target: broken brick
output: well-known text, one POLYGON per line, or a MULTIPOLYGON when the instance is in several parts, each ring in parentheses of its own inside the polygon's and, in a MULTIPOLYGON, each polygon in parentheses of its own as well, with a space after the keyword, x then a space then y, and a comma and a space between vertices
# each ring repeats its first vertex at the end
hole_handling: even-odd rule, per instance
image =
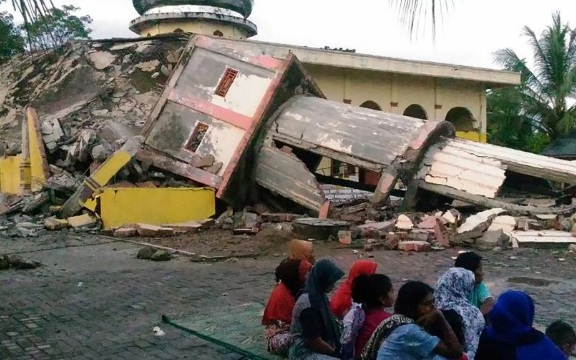
POLYGON ((437 223, 437 218, 434 216, 426 216, 418 225, 417 227, 421 229, 434 229, 437 223))
POLYGON ((415 230, 408 233, 407 238, 408 240, 415 241, 419 241, 428 242, 430 239, 431 235, 429 231, 427 230, 415 230))
POLYGON ((430 243, 423 241, 401 241, 398 245, 398 250, 406 251, 425 252, 430 251, 431 247, 430 243))
POLYGON ((401 236, 395 233, 388 233, 385 238, 384 244, 384 248, 388 250, 393 250, 397 248, 401 240, 401 236))
POLYGON ((350 231, 345 230, 342 230, 338 231, 338 239, 340 243, 346 245, 350 245, 352 242, 352 232, 350 231))
POLYGON ((449 234, 447 229, 443 222, 439 219, 436 220, 436 226, 435 224, 434 231, 435 235, 437 244, 444 247, 449 247, 450 245, 449 238, 449 234))

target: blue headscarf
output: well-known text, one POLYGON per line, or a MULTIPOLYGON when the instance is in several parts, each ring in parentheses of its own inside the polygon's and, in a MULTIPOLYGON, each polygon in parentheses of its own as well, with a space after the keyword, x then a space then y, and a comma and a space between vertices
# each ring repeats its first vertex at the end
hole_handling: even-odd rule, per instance
POLYGON ((306 283, 306 291, 308 294, 311 306, 316 309, 321 313, 328 338, 324 340, 334 347, 339 343, 340 335, 340 327, 335 317, 331 314, 328 297, 327 298, 326 290, 334 286, 336 282, 344 276, 344 272, 340 269, 330 260, 324 259, 315 263, 308 276, 306 283))
POLYGON ((517 360, 566 360, 566 356, 562 352, 552 341, 539 331, 533 328, 533 322, 535 314, 534 302, 528 294, 520 291, 507 291, 500 296, 488 316, 491 323, 482 335, 476 360, 510 359, 517 360))
POLYGON ((533 322, 535 314, 535 307, 532 298, 524 292, 520 291, 505 291, 498 299, 488 316, 491 323, 491 325, 487 330, 488 335, 497 340, 509 343, 519 344, 528 336, 533 335, 533 322))

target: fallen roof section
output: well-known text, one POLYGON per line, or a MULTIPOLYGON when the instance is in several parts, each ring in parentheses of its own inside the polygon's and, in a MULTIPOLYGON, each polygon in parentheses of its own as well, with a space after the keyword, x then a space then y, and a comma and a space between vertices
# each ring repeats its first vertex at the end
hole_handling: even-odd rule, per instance
MULTIPOLYGON (((314 97, 299 95, 289 100, 278 114, 268 132, 268 143, 281 147, 285 145, 296 150, 301 159, 308 167, 299 166, 300 171, 294 166, 276 167, 275 172, 285 174, 277 177, 275 183, 265 171, 269 166, 257 167, 256 180, 263 186, 277 193, 298 193, 298 189, 314 186, 310 179, 322 156, 341 161, 360 168, 381 173, 380 181, 375 191, 373 202, 378 203, 384 202, 396 184, 398 179, 413 171, 419 160, 421 153, 442 136, 453 136, 454 130, 449 122, 428 121, 367 109, 314 97)), ((264 154, 257 161, 269 162, 271 148, 265 148, 264 154)), ((307 205, 300 197, 291 197, 300 204, 307 205)), ((318 200, 314 205, 321 206, 318 200)))
POLYGON ((514 204, 498 198, 501 189, 507 177, 512 173, 520 174, 543 179, 571 184, 576 183, 576 163, 547 157, 498 146, 459 139, 443 138, 426 152, 422 166, 410 185, 409 195, 404 199, 406 207, 414 207, 417 201, 415 189, 419 188, 452 198, 487 207, 500 207, 511 212, 524 213, 549 213, 553 210, 561 213, 574 211, 574 205, 552 209, 546 207, 526 206, 514 204))

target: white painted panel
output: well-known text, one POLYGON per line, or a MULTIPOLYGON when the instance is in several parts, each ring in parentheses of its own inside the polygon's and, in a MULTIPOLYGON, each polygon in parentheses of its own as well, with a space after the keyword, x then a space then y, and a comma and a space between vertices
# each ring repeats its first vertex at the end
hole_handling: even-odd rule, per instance
POLYGON ((239 73, 235 79, 225 97, 214 95, 212 97, 212 104, 228 109, 232 111, 249 117, 253 117, 264 96, 272 81, 272 78, 261 77, 254 75, 247 75, 239 73))
POLYGON ((576 237, 572 236, 570 232, 565 232, 552 230, 534 231, 517 231, 519 230, 511 232, 512 237, 517 240, 520 245, 523 243, 542 243, 563 244, 567 244, 576 243, 576 237))
POLYGON ((425 166, 421 168, 418 174, 418 178, 424 179, 427 183, 446 186, 473 194, 493 198, 496 196, 501 186, 505 179, 505 173, 504 166, 497 160, 491 158, 479 156, 453 147, 447 146, 441 148, 434 146, 427 153, 424 160, 425 166))
POLYGON ((213 119, 213 123, 209 128, 196 152, 198 155, 205 156, 211 154, 215 157, 217 163, 222 161, 223 165, 217 175, 222 176, 229 164, 241 141, 245 133, 243 130, 221 121, 213 119))

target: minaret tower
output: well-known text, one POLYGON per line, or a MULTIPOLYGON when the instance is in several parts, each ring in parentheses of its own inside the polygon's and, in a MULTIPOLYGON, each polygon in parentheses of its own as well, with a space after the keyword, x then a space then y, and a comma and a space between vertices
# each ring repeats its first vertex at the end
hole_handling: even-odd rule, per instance
POLYGON ((247 19, 251 14, 253 7, 253 0, 133 0, 133 4, 140 16, 130 22, 130 30, 143 37, 175 32, 187 32, 204 35, 218 36, 236 39, 244 39, 249 38, 257 34, 257 26, 247 19))

